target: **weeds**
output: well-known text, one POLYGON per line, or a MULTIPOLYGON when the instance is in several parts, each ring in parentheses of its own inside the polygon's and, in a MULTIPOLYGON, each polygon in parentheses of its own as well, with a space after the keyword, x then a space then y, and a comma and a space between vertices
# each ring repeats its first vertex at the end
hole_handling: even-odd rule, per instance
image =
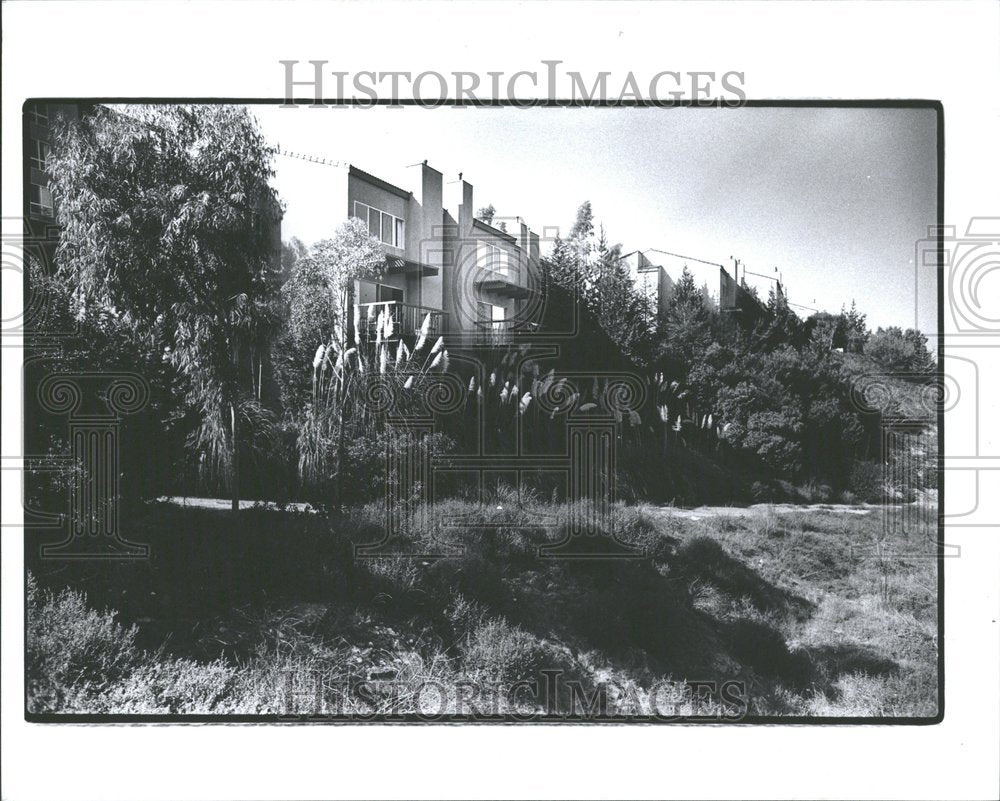
MULTIPOLYGON (((260 509, 232 517, 204 510, 157 508, 143 531, 157 555, 151 562, 83 567, 35 563, 28 590, 29 711, 309 714, 318 706, 329 714, 380 715, 463 707, 462 687, 501 713, 514 707, 502 687, 543 682, 549 669, 589 691, 610 680, 631 690, 607 703, 622 711, 667 679, 745 680, 752 714, 933 714, 936 707, 934 562, 918 558, 919 544, 896 536, 875 516, 849 516, 820 511, 780 516, 766 510, 693 522, 654 508, 614 505, 602 519, 604 537, 613 534, 633 548, 629 559, 543 559, 538 549, 557 540, 573 509, 500 486, 479 502, 448 501, 428 511, 423 527, 400 536, 412 543, 436 541, 459 550, 450 557, 354 559, 354 546, 380 538, 383 524, 376 506, 354 508, 328 518, 260 509), (90 600, 78 591, 42 589, 41 581, 87 587, 90 600)), ((676 699, 682 709, 693 708, 681 689, 676 699)), ((558 703, 572 701, 564 687, 558 703)))

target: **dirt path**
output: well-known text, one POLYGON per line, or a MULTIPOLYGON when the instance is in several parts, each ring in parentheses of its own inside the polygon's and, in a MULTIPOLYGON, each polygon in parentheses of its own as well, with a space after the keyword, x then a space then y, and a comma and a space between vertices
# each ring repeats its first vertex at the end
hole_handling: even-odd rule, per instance
POLYGON ((714 517, 748 517, 760 514, 779 514, 825 512, 836 514, 869 515, 878 507, 866 505, 831 504, 811 504, 801 505, 785 503, 773 504, 762 503, 744 507, 722 506, 704 506, 693 508, 683 508, 666 506, 652 507, 656 511, 671 516, 694 521, 714 517))
MULTIPOLYGON (((692 508, 686 508, 667 506, 652 506, 652 510, 667 515, 695 521, 713 517, 747 517, 759 514, 771 513, 776 514, 825 512, 835 514, 868 515, 880 507, 867 505, 829 504, 817 504, 799 505, 787 503, 767 504, 762 503, 748 506, 703 506, 692 508)), ((186 507, 225 511, 231 508, 230 499, 187 496, 161 496, 155 501, 186 507)), ((256 500, 240 500, 240 509, 263 508, 274 510, 281 508, 297 512, 312 512, 316 509, 308 503, 289 502, 282 508, 272 502, 256 500)))
MULTIPOLYGON (((231 509, 231 499, 185 496, 162 496, 155 499, 154 503, 167 503, 184 507, 227 511, 231 509)), ((317 511, 311 504, 299 502, 290 502, 281 507, 273 502, 257 500, 241 500, 239 506, 241 510, 256 508, 263 508, 271 510, 283 509, 298 512, 312 512, 317 511)))

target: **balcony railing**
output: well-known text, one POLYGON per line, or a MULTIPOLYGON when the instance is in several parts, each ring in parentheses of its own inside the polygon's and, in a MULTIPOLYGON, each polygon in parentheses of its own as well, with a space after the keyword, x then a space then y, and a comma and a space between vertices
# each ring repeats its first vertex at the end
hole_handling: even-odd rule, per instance
POLYGON ((368 339, 375 339, 377 335, 377 324, 379 316, 383 312, 390 315, 394 323, 393 339, 397 339, 401 336, 417 336, 426 318, 430 315, 428 336, 436 337, 445 332, 447 314, 441 310, 403 303, 398 301, 383 301, 379 302, 359 304, 359 330, 362 336, 368 339))
POLYGON ((533 323, 513 319, 511 320, 483 321, 476 322, 476 342, 480 345, 496 346, 509 344, 513 334, 522 334, 535 331, 538 327, 533 323))

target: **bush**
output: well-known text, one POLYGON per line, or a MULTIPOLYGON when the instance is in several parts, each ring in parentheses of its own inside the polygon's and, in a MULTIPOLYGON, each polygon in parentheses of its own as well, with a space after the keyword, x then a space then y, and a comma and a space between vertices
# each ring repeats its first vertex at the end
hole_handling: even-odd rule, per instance
POLYGON ((97 611, 87 606, 86 594, 68 589, 56 594, 40 589, 30 573, 27 580, 26 670, 27 678, 27 709, 34 713, 202 713, 212 711, 225 697, 233 681, 234 671, 220 659, 204 665, 190 660, 165 657, 162 653, 151 654, 135 647, 137 628, 121 626, 114 610, 97 611))
POLYGON ((476 627, 461 646, 463 670, 469 677, 481 683, 509 685, 519 681, 529 681, 537 677, 542 669, 553 666, 546 663, 546 651, 536 638, 524 631, 509 624, 502 618, 493 618, 476 627))
POLYGON ((123 714, 191 714, 212 712, 227 695, 234 678, 234 670, 219 659, 206 665, 185 659, 165 659, 147 658, 126 676, 112 685, 98 697, 91 699, 87 711, 123 714))
POLYGON ((88 607, 86 595, 77 591, 65 590, 57 595, 39 588, 34 577, 29 573, 27 582, 26 664, 28 707, 34 712, 60 711, 68 705, 73 705, 76 697, 102 691, 127 674, 136 665, 139 656, 135 647, 136 627, 125 628, 116 621, 116 612, 108 610, 97 611, 88 607))
POLYGON ((852 465, 849 477, 848 489, 859 502, 874 503, 882 503, 884 495, 884 484, 883 467, 881 463, 874 461, 855 461, 852 465))
POLYGON ((918 374, 929 373, 933 368, 933 360, 927 348, 927 338, 921 332, 909 328, 904 332, 900 327, 891 326, 884 329, 880 327, 870 338, 864 347, 864 353, 882 368, 891 372, 918 374))
MULTIPOLYGON (((387 453, 391 450, 408 453, 414 462, 419 463, 431 457, 438 458, 454 449, 454 443, 441 432, 418 438, 410 434, 391 433, 385 430, 370 430, 350 434, 345 443, 342 491, 344 504, 358 505, 386 499, 387 483, 398 488, 401 478, 399 469, 387 470, 387 453)), ((330 452, 320 460, 324 466, 302 477, 305 497, 318 502, 333 500, 336 483, 336 463, 332 456, 333 444, 324 440, 319 446, 330 452)), ((403 496, 402 501, 409 503, 417 499, 403 496)))

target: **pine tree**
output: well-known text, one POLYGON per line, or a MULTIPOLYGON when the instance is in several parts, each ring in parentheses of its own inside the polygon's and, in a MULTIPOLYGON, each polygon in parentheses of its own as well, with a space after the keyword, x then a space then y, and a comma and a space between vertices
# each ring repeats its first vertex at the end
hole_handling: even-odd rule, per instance
POLYGON ((664 322, 666 337, 663 355, 689 366, 711 344, 711 314, 704 296, 696 284, 693 276, 685 265, 680 278, 674 287, 671 295, 664 322))
POLYGON ((854 353, 861 353, 870 336, 866 323, 866 315, 858 310, 856 303, 852 298, 851 308, 845 313, 846 333, 847 344, 846 351, 854 353))

